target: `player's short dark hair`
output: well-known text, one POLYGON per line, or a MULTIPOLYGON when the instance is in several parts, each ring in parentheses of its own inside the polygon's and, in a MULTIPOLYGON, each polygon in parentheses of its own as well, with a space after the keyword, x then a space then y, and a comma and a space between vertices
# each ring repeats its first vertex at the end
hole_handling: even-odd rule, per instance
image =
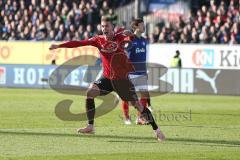
POLYGON ((134 19, 131 23, 131 27, 134 31, 136 28, 139 24, 144 22, 143 19, 139 18, 134 19))

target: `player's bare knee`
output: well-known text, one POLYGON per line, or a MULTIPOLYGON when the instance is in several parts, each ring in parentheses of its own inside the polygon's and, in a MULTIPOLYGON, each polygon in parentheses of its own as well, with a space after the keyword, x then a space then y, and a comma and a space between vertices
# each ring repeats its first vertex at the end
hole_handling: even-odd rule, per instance
POLYGON ((100 96, 100 92, 99 89, 96 85, 92 85, 87 91, 86 94, 88 99, 89 98, 94 98, 98 96, 99 94, 100 96))

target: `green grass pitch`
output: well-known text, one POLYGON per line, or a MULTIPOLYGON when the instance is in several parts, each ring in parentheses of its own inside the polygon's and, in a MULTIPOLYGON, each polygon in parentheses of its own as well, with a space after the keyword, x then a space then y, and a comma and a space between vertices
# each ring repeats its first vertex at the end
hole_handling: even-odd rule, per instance
MULTIPOLYGON (((54 112, 55 105, 61 100, 68 98, 75 100, 70 112, 77 113, 84 109, 84 97, 78 96, 65 95, 49 90, 27 89, 6 89, 0 88, 0 160, 57 160, 102 159, 106 160, 110 159, 119 160, 132 159, 141 160, 145 159, 166 160, 179 160, 206 159, 223 160, 227 159, 232 160, 240 159, 240 97, 236 96, 184 95, 168 94, 161 96, 152 98, 152 103, 154 107, 154 111, 157 121, 167 138, 166 142, 158 142, 154 137, 150 126, 138 126, 134 124, 126 127, 123 123, 120 105, 113 111, 103 116, 96 119, 96 135, 76 135, 76 129, 85 125, 86 122, 77 122, 63 121, 57 118, 54 112)), ((135 112, 132 106, 130 111, 134 122, 135 112)))

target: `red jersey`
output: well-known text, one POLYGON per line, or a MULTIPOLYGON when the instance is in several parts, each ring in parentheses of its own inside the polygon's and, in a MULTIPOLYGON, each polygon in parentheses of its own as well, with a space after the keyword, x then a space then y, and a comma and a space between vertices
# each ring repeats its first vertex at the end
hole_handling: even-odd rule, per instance
POLYGON ((134 70, 134 69, 128 58, 126 53, 125 52, 123 46, 123 42, 125 41, 129 41, 131 38, 129 36, 125 36, 119 33, 116 33, 113 38, 113 40, 108 40, 103 36, 101 35, 95 36, 87 40, 75 41, 71 41, 61 44, 60 43, 60 48, 73 48, 77 47, 90 45, 98 48, 100 52, 100 56, 102 60, 103 68, 103 76, 109 79, 116 80, 122 79, 126 79, 129 72, 135 71, 134 70))

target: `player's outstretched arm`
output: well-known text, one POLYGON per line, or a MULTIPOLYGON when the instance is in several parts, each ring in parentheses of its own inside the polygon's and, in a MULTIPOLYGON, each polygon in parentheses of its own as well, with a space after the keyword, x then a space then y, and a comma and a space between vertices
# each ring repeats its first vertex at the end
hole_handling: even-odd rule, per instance
POLYGON ((89 40, 73 41, 66 42, 58 45, 56 44, 52 44, 49 49, 50 50, 61 48, 75 48, 77 47, 90 45, 91 46, 97 46, 97 44, 95 40, 96 39, 89 39, 89 40))

